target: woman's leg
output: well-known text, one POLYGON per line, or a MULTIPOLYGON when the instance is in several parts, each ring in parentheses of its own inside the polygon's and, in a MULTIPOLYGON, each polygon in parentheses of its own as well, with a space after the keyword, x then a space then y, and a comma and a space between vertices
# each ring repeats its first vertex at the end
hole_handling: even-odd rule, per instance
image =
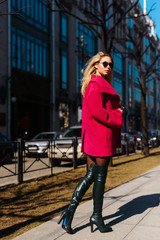
POLYGON ((62 227, 65 231, 71 234, 72 233, 72 229, 71 226, 73 217, 77 207, 80 201, 84 195, 85 193, 93 182, 94 180, 94 171, 95 163, 92 158, 88 156, 87 159, 87 165, 88 167, 86 175, 83 178, 78 184, 74 192, 70 203, 67 209, 63 211, 63 212, 58 222, 59 225, 62 220, 63 220, 62 227))
POLYGON ((95 160, 96 165, 105 166, 107 166, 108 167, 111 157, 96 157, 95 160))
POLYGON ((95 157, 87 155, 87 169, 89 169, 91 165, 95 165, 95 157))
POLYGON ((97 158, 96 156, 95 161, 96 163, 94 171, 95 171, 94 178, 93 197, 94 208, 93 213, 90 219, 91 226, 91 230, 93 233, 93 224, 95 224, 101 232, 107 232, 112 231, 112 228, 105 226, 103 221, 102 214, 103 198, 105 186, 106 179, 110 157, 102 158, 97 158))

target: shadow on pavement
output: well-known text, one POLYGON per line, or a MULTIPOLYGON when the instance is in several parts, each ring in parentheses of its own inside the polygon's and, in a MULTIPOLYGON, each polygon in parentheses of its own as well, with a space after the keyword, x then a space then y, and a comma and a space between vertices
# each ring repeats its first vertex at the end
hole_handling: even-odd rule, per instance
MULTIPOLYGON (((142 213, 148 209, 148 208, 152 208, 159 205, 160 199, 160 194, 153 194, 149 195, 146 195, 138 197, 125 204, 121 207, 119 209, 116 213, 104 217, 104 221, 105 220, 112 218, 116 218, 108 223, 106 226, 112 226, 121 222, 131 217, 142 213)), ((85 228, 90 226, 90 224, 88 223, 86 224, 81 226, 74 229, 73 233, 75 233, 84 229, 85 228)))
POLYGON ((125 220, 135 215, 141 214, 142 213, 148 209, 148 208, 152 208, 159 205, 160 199, 160 194, 150 194, 152 195, 147 195, 141 196, 132 200, 121 207, 119 209, 116 213, 110 215, 105 217, 104 220, 111 218, 117 217, 119 217, 115 219, 108 223, 111 227, 112 226, 125 220))

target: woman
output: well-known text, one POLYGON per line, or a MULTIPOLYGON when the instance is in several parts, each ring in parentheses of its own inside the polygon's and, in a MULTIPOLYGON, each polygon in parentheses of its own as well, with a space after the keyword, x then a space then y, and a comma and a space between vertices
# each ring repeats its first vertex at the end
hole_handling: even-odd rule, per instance
POLYGON ((91 228, 91 232, 93 232, 93 225, 95 224, 101 232, 105 232, 112 231, 111 227, 104 226, 102 215, 102 210, 104 190, 108 167, 110 159, 116 152, 116 148, 121 146, 121 141, 120 137, 121 129, 124 124, 122 115, 124 110, 120 106, 120 99, 118 95, 114 90, 111 85, 114 62, 111 56, 102 52, 99 52, 89 60, 82 81, 83 83, 81 91, 83 96, 82 123, 82 151, 87 154, 87 173, 84 178, 80 181, 75 190, 69 206, 62 214, 58 222, 59 223, 63 220, 62 226, 68 233, 72 233, 71 223, 72 223, 73 216, 78 205, 83 196, 93 182, 94 182, 93 191, 93 198, 94 208, 93 213, 90 219, 91 228))

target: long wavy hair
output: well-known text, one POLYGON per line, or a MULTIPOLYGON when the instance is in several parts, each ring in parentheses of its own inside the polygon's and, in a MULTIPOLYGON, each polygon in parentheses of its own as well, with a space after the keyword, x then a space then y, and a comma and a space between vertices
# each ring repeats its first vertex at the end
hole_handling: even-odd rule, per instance
MULTIPOLYGON (((82 81, 82 85, 81 92, 84 98, 85 94, 85 92, 88 85, 92 77, 92 75, 96 74, 96 71, 95 64, 100 62, 101 58, 105 56, 107 56, 111 58, 113 65, 114 67, 114 61, 111 55, 107 53, 103 53, 102 51, 100 52, 99 52, 87 61, 86 65, 85 66, 86 68, 83 75, 82 81)), ((113 72, 113 67, 109 75, 107 75, 105 79, 111 84, 112 80, 113 72)))

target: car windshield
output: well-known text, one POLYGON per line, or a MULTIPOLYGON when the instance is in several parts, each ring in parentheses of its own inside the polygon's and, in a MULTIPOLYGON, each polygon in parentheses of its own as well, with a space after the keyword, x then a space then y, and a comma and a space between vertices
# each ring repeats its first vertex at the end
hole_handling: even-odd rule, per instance
POLYGON ((48 134, 40 134, 33 138, 36 139, 53 139, 55 135, 56 134, 51 133, 53 134, 50 133, 48 134))
POLYGON ((81 137, 81 128, 71 128, 67 130, 63 135, 63 137, 76 137, 74 136, 78 137, 81 137))
POLYGON ((149 131, 148 133, 148 137, 152 137, 156 135, 157 134, 153 131, 149 131))

